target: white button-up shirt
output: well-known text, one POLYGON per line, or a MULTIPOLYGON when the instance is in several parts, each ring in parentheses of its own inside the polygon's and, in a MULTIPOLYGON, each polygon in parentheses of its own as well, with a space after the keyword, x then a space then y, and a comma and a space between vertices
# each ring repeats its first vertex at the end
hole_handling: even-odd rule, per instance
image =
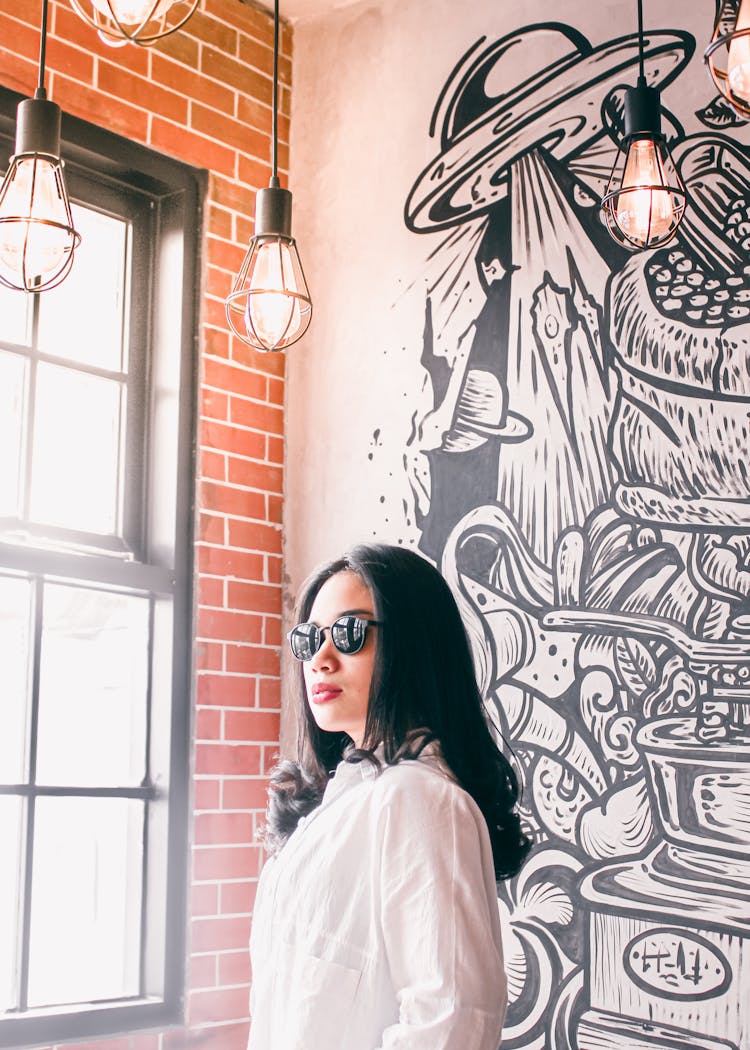
POLYGON ((433 744, 419 757, 377 770, 369 763, 341 764, 327 787, 322 804, 301 822, 278 856, 265 865, 260 881, 251 937, 252 976, 250 1050, 498 1050, 506 1005, 506 986, 492 853, 485 821, 474 800, 451 779, 433 744))

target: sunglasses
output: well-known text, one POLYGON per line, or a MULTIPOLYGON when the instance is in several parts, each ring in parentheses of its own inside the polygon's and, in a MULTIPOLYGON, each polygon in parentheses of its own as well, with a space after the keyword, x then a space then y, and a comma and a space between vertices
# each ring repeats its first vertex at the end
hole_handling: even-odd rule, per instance
POLYGON ((325 632, 330 632, 331 641, 338 651, 346 655, 353 655, 360 651, 364 645, 368 626, 379 626, 381 622, 352 615, 342 615, 328 627, 320 627, 314 623, 300 623, 289 632, 288 637, 293 655, 299 661, 309 661, 323 645, 325 632))

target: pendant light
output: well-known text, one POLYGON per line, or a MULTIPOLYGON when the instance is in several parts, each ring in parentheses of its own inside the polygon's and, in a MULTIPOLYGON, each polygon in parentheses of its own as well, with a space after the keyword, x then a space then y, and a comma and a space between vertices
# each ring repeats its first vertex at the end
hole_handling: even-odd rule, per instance
POLYGON ((280 187, 277 169, 278 54, 279 50, 279 2, 274 0, 274 52, 272 114, 272 174, 269 186, 257 192, 254 235, 232 289, 225 303, 227 320, 233 332, 247 345, 259 351, 280 351, 296 342, 306 331, 311 319, 312 304, 294 239, 291 235, 292 193, 280 187))
POLYGON ((15 150, 0 188, 0 283, 10 289, 39 292, 61 284, 71 268, 75 250, 81 238, 74 228, 70 205, 64 182, 60 154, 61 109, 47 98, 44 83, 48 0, 43 0, 38 85, 33 98, 23 100, 17 107, 15 150))
POLYGON ((717 88, 740 117, 750 120, 750 0, 723 0, 720 7, 712 39, 704 55, 704 61, 717 88))
POLYGON ((622 246, 635 250, 653 248, 666 244, 674 235, 683 216, 686 200, 685 189, 672 160, 661 127, 660 91, 647 85, 644 72, 644 57, 642 0, 638 0, 639 50, 640 69, 636 86, 625 90, 624 107, 624 137, 609 179, 606 193, 601 202, 602 215, 611 235, 622 246))
POLYGON ((97 31, 103 42, 113 47, 118 47, 130 42, 140 46, 151 46, 180 29, 192 15, 198 6, 198 0, 70 0, 72 8, 84 21, 97 31))

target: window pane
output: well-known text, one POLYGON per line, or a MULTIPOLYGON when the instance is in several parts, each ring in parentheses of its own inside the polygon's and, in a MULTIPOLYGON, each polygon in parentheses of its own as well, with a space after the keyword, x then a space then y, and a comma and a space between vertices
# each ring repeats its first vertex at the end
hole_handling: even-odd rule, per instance
POLYGON ((21 512, 21 459, 23 424, 25 406, 26 360, 19 355, 0 351, 0 517, 19 517, 21 512))
POLYGON ((34 296, 0 286, 0 341, 22 345, 28 345, 30 340, 31 314, 34 296))
POLYGON ((71 272, 61 285, 44 293, 40 300, 39 321, 39 346, 44 353, 115 371, 122 369, 124 303, 127 226, 125 221, 73 204, 74 225, 82 237, 71 272))
POLYGON ((146 598, 54 584, 45 586, 41 662, 37 767, 37 779, 41 784, 122 786, 139 785, 145 775, 149 604, 146 598))
POLYGON ((105 534, 116 532, 120 472, 121 384, 54 365, 39 363, 37 380, 32 467, 31 516, 33 520, 67 528, 105 534))
MULTIPOLYGON (((0 652, 2 656, 2 690, 0 702, 2 717, 0 724, 0 783, 19 783, 25 779, 27 706, 29 692, 31 608, 31 587, 28 580, 3 575, 0 579, 0 652)), ((4 839, 0 838, 0 855, 2 852, 4 839)))
POLYGON ((34 835, 34 873, 32 884, 29 988, 29 1003, 31 1007, 134 995, 139 991, 139 973, 144 803, 122 799, 44 797, 37 800, 34 835))
POLYGON ((0 796, 0 841, 2 845, 0 852, 0 1013, 15 1007, 17 998, 16 973, 17 924, 20 908, 19 896, 22 818, 22 800, 13 796, 0 796))

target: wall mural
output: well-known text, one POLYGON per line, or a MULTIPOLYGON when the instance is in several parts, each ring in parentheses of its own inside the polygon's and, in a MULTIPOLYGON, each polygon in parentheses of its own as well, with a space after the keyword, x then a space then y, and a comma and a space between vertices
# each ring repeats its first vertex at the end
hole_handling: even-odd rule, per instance
MULTIPOLYGON (((750 152, 732 131, 741 122, 716 98, 697 114, 703 130, 686 136, 677 113, 664 115, 672 154, 688 190, 689 206, 677 238, 661 250, 631 255, 620 250, 600 224, 598 209, 622 129, 623 92, 637 77, 638 43, 635 33, 594 47, 575 28, 549 22, 476 43, 458 62, 440 93, 430 129, 440 148, 407 195, 404 221, 415 234, 431 234, 418 289, 425 310, 422 402, 402 451, 421 550, 440 564, 463 603, 490 705, 524 770, 526 815, 537 845, 520 878, 501 889, 511 1001, 503 1047, 560 1050, 726 1050, 750 1047, 750 482, 750 152)), ((690 33, 667 30, 645 34, 646 82, 662 89, 679 78, 696 48, 690 33)))

